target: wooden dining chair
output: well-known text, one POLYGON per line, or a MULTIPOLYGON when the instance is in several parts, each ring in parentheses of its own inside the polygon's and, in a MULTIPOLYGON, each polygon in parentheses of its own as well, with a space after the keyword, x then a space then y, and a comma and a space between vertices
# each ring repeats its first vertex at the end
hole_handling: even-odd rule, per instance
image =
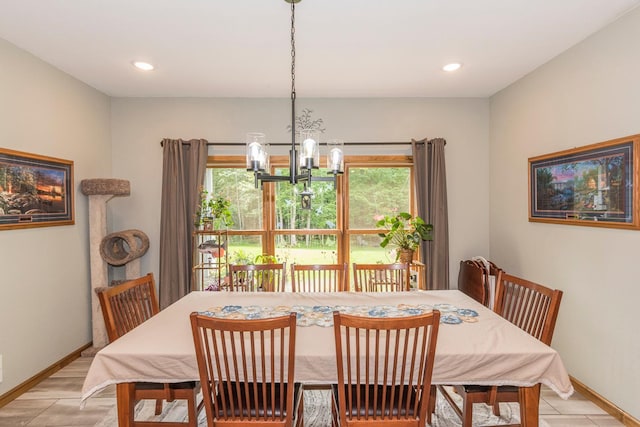
POLYGON ((408 291, 410 288, 410 270, 409 265, 404 263, 384 264, 359 264, 353 263, 354 284, 356 291, 363 292, 381 292, 408 291))
MULTIPOLYGON (((494 311, 506 319, 545 344, 550 345, 553 335, 563 293, 559 290, 555 290, 519 277, 503 273, 496 287, 496 301, 494 311)), ((519 402, 519 388, 515 386, 496 386, 460 385, 452 386, 456 393, 462 397, 462 408, 458 407, 449 391, 444 386, 438 385, 438 389, 461 419, 463 427, 472 427, 473 403, 484 403, 491 404, 496 415, 500 415, 499 402, 519 402)), ((429 410, 436 409, 434 404, 429 410)))
POLYGON ((487 307, 494 308, 495 298, 494 294, 496 285, 500 280, 503 270, 497 267, 494 263, 487 261, 488 265, 484 265, 481 261, 473 260, 461 260, 458 277, 458 290, 459 290, 487 307))
POLYGON ((220 426, 257 426, 278 425, 288 427, 302 424, 302 397, 301 388, 294 380, 296 323, 296 312, 282 317, 250 320, 215 318, 193 312, 190 317, 196 356, 209 427, 220 426))
POLYGON ((295 264, 291 264, 291 280, 293 292, 340 292, 346 290, 347 268, 347 264, 315 264, 311 265, 295 264))
POLYGON ((229 272, 230 278, 228 286, 228 290, 232 291, 247 292, 256 292, 260 291, 271 292, 285 292, 285 278, 286 276, 285 263, 277 263, 275 264, 233 264, 229 266, 229 272))
POLYGON ((409 264, 410 274, 410 287, 418 289, 426 290, 426 265, 419 261, 414 261, 409 264))
MULTIPOLYGON (((159 312, 159 307, 153 274, 150 273, 142 277, 124 282, 118 285, 101 289, 97 291, 104 319, 107 334, 110 342, 117 340, 122 336, 159 312)), ((189 381, 174 383, 153 383, 139 382, 135 384, 133 398, 135 402, 148 399, 156 400, 155 415, 162 414, 163 401, 186 400, 188 408, 188 421, 184 423, 174 423, 170 425, 185 425, 191 427, 197 427, 197 415, 203 406, 202 402, 196 405, 196 397, 200 387, 198 381, 189 381)), ((133 426, 157 427, 166 426, 168 422, 154 421, 134 421, 133 426)))
POLYGON ((338 420, 341 427, 356 426, 425 426, 426 421, 430 424, 429 401, 432 397, 431 381, 439 326, 440 312, 435 310, 427 314, 396 318, 376 318, 348 315, 334 312, 334 328, 338 382, 333 388, 332 411, 334 426, 338 420))
POLYGON ((484 274, 483 268, 472 260, 461 260, 459 265, 458 282, 457 286, 458 290, 484 305, 486 305, 488 297, 488 290, 485 285, 484 274))

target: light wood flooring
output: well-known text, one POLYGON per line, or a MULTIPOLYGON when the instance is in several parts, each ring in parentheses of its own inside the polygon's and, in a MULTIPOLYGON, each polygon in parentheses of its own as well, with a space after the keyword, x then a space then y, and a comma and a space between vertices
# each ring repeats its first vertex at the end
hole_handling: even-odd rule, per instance
MULTIPOLYGON (((115 407, 115 387, 111 386, 88 400, 86 406, 81 410, 79 406, 82 385, 92 358, 81 357, 0 409, 0 427, 35 426, 67 427, 65 426, 84 427, 93 426, 104 418, 111 409, 115 407)), ((552 391, 543 386, 540 407, 541 418, 549 427, 610 426, 624 426, 618 421, 578 393, 566 401, 560 398, 552 391)))

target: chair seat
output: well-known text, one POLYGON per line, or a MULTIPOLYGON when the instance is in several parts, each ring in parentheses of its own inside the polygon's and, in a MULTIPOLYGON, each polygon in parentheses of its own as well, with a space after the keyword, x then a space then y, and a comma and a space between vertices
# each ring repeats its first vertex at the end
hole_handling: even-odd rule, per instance
MULTIPOLYGON (((470 385, 464 385, 464 390, 468 393, 472 392, 474 393, 489 392, 493 386, 470 385)), ((513 393, 518 393, 518 386, 498 386, 497 390, 499 394, 500 393, 508 392, 513 393)))
MULTIPOLYGON (((164 389, 165 383, 143 382, 137 382, 136 385, 136 389, 141 390, 160 390, 164 389)), ((169 389, 178 390, 186 390, 193 389, 197 387, 197 381, 185 381, 187 382, 169 383, 169 389)))
MULTIPOLYGON (((255 383, 231 382, 231 396, 229 396, 229 387, 224 387, 217 396, 218 418, 245 417, 257 417, 261 418, 274 416, 279 417, 286 413, 287 408, 282 408, 281 404, 286 404, 286 395, 289 385, 285 384, 281 391, 285 396, 280 396, 280 387, 276 387, 273 396, 270 386, 266 384, 266 397, 263 393, 262 383, 255 383), (222 407, 223 398, 225 402, 232 402, 232 406, 222 407), (257 413, 254 405, 247 402, 257 402, 257 413), (250 414, 246 408, 251 407, 250 414)), ((302 388, 301 383, 294 383, 294 405, 297 401, 302 388)))
MULTIPOLYGON (((410 417, 417 416, 421 408, 414 408, 412 404, 407 402, 415 402, 416 395, 414 387, 404 386, 395 387, 393 401, 391 399, 392 387, 386 386, 387 392, 383 393, 384 386, 377 386, 378 389, 375 403, 373 403, 373 398, 376 386, 356 385, 344 385, 347 404, 351 392, 353 397, 350 413, 353 417, 362 416, 372 417, 393 416, 410 417), (358 388, 360 389, 359 400, 357 399, 358 388), (385 413, 381 413, 384 405, 385 413), (366 393, 368 387, 368 396, 366 393), (399 399, 402 394, 402 400, 399 399), (417 413, 413 411, 417 409, 417 413)), ((336 406, 340 412, 338 397, 338 385, 332 384, 332 390, 336 399, 336 406)))

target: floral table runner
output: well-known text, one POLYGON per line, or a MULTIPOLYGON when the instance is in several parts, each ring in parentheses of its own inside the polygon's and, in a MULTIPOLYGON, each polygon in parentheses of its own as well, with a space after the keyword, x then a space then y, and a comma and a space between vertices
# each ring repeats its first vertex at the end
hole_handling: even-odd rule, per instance
POLYGON ((212 317, 232 319, 259 319, 283 316, 295 312, 297 316, 297 326, 310 326, 333 327, 333 311, 352 315, 385 318, 414 316, 430 312, 435 308, 441 311, 441 323, 450 324, 459 324, 463 322, 478 322, 478 313, 474 310, 458 308, 449 304, 437 304, 433 306, 426 304, 399 304, 397 305, 379 305, 375 306, 361 305, 352 306, 342 305, 317 305, 313 306, 303 305, 294 305, 266 306, 250 305, 246 306, 234 305, 211 307, 199 313, 212 317))

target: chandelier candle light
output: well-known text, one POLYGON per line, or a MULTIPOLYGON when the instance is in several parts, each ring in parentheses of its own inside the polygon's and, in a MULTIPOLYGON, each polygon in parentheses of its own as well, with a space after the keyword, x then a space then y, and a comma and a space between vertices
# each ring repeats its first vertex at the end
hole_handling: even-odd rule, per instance
POLYGON ((336 175, 343 174, 343 140, 333 140, 326 142, 329 150, 327 157, 327 165, 329 177, 320 177, 312 176, 312 170, 320 168, 319 132, 314 129, 303 129, 299 130, 300 152, 299 159, 296 147, 296 117, 295 102, 296 98, 295 79, 295 5, 301 0, 284 0, 291 5, 291 147, 289 153, 289 175, 270 175, 268 147, 264 133, 251 132, 246 135, 246 170, 254 173, 255 181, 255 187, 258 188, 258 183, 284 181, 291 184, 304 183, 304 189, 303 194, 311 195, 306 186, 310 186, 312 181, 332 181, 335 189, 336 175))

